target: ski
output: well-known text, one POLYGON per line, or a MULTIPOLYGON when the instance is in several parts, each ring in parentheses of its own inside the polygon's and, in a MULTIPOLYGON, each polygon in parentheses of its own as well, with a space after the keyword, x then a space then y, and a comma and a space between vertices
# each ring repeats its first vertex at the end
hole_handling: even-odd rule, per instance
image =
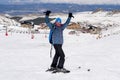
POLYGON ((52 72, 56 70, 56 68, 49 68, 45 71, 48 72, 52 72))
POLYGON ((54 71, 52 72, 53 74, 58 73, 70 73, 70 71, 63 72, 61 71, 54 71))
POLYGON ((70 71, 65 69, 57 69, 53 71, 51 72, 53 73, 70 73, 70 71))
MULTIPOLYGON (((64 68, 63 69, 55 68, 50 68, 49 70, 49 68, 45 71, 47 72, 51 72, 52 74, 59 73, 70 73, 70 71, 64 68)), ((82 69, 89 72, 92 70, 89 68, 84 68, 80 66, 79 66, 75 69, 73 70, 81 70, 82 69)))

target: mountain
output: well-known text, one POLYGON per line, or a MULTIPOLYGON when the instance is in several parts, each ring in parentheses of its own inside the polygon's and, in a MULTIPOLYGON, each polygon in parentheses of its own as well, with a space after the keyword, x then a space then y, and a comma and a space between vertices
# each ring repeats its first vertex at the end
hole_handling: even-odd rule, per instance
POLYGON ((50 10, 55 13, 62 13, 75 12, 90 11, 97 10, 95 9, 101 8, 108 11, 113 10, 120 10, 120 5, 86 5, 72 4, 60 3, 54 4, 56 3, 36 3, 34 4, 7 4, 9 5, 5 4, 1 4, 0 7, 0 13, 6 13, 14 15, 29 14, 40 14, 47 10, 50 10))
MULTIPOLYGON (((74 15, 74 18, 72 18, 71 23, 72 25, 72 23, 76 23, 79 27, 84 28, 89 28, 89 25, 91 25, 102 29, 103 32, 100 31, 101 32, 97 34, 102 34, 104 33, 105 36, 109 34, 109 35, 113 35, 119 32, 120 30, 120 21, 119 23, 120 19, 120 11, 104 11, 100 9, 95 11, 80 12, 72 14, 74 15), (116 33, 113 33, 114 32, 116 33)), ((33 22, 35 26, 38 25, 36 26, 41 27, 41 25, 40 24, 45 22, 45 18, 44 20, 45 17, 38 15, 29 15, 13 17, 9 15, 5 14, 7 15, 1 15, 0 18, 0 25, 3 26, 8 26, 9 29, 11 29, 10 25, 11 26, 13 26, 12 28, 13 29, 15 25, 16 27, 20 27, 21 26, 19 22, 18 24, 16 21, 24 23, 22 22, 26 21, 29 22, 33 22)), ((67 17, 67 15, 65 14, 51 14, 50 17, 51 22, 54 23, 54 19, 59 16, 62 20, 62 24, 63 23, 66 21, 67 17)), ((85 30, 81 32, 83 32, 86 30, 84 29, 85 30)), ((74 24, 73 26, 75 26, 74 24)))
POLYGON ((0 15, 0 25, 7 26, 20 26, 20 24, 16 21, 10 18, 10 16, 6 15, 0 15))

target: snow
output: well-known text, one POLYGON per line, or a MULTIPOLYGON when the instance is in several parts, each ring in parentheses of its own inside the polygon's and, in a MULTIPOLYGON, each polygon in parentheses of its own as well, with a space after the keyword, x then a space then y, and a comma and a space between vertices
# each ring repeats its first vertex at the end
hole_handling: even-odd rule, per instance
MULTIPOLYGON (((68 34, 69 30, 65 30, 64 33, 64 43, 63 48, 66 55, 66 60, 65 67, 70 70, 71 70, 71 73, 67 74, 60 73, 58 74, 53 74, 44 71, 49 67, 52 60, 49 56, 50 45, 48 42, 48 38, 44 37, 47 35, 48 37, 48 34, 35 34, 35 38, 33 39, 30 38, 30 34, 16 34, 18 33, 9 34, 9 36, 5 36, 4 33, 0 33, 1 38, 0 39, 0 47, 1 45, 0 52, 0 80, 39 80, 37 79, 44 80, 58 80, 56 79, 63 80, 78 80, 82 79, 83 80, 119 80, 120 78, 120 63, 119 65, 120 59, 120 53, 119 55, 120 49, 119 51, 120 44, 120 40, 119 42, 120 37, 119 35, 115 35, 108 37, 100 39, 96 39, 93 35, 87 34, 82 34, 82 33, 78 36, 74 35, 70 35, 68 34), (90 69, 90 71, 86 70, 90 69)), ((53 50, 53 56, 54 54, 54 48, 53 50)))
MULTIPOLYGON (((84 12, 82 13, 76 13, 75 16, 78 16, 71 20, 74 21, 89 21, 95 23, 101 23, 105 25, 107 25, 109 21, 111 25, 112 24, 117 24, 116 27, 112 27, 110 28, 106 31, 104 31, 103 35, 106 34, 110 34, 110 36, 104 37, 100 39, 96 39, 97 35, 85 34, 81 33, 76 35, 69 35, 70 30, 65 29, 64 34, 64 40, 63 49, 65 53, 66 57, 65 68, 70 70, 71 72, 68 74, 60 73, 56 74, 52 74, 44 71, 49 68, 52 61, 50 57, 50 48, 51 46, 48 41, 48 34, 49 30, 40 30, 40 34, 34 34, 35 38, 31 40, 31 34, 23 33, 17 33, 16 30, 22 31, 28 31, 28 29, 13 26, 9 27, 15 30, 11 33, 10 31, 6 37, 5 35, 5 31, 0 31, 0 80, 120 80, 120 63, 119 65, 120 59, 120 49, 119 51, 120 45, 120 33, 120 22, 119 18, 118 18, 114 16, 109 17, 105 17, 105 13, 97 13, 89 16, 90 12, 84 12), (87 70, 90 69, 90 71, 87 70)), ((62 16, 63 19, 66 19, 66 16, 62 16)), ((1 30, 3 25, 1 23, 0 28, 1 30)), ((52 52, 53 54, 51 55, 54 55, 54 48, 52 52)), ((120 14, 116 15, 117 16, 120 14)))
POLYGON ((120 20, 119 15, 120 17, 120 13, 118 14, 108 15, 109 12, 103 12, 105 11, 101 12, 97 12, 92 14, 92 12, 81 12, 74 14, 75 16, 76 17, 72 20, 75 22, 88 21, 92 24, 93 23, 100 23, 98 22, 104 23, 106 20, 108 24, 109 20, 111 22, 116 22, 120 23, 119 20, 120 20))
POLYGON ((0 15, 0 25, 9 26, 21 26, 19 25, 21 24, 16 21, 6 17, 7 16, 4 16, 0 15))
POLYGON ((31 20, 38 18, 40 16, 30 15, 25 15, 27 16, 23 16, 23 18, 19 21, 31 20))

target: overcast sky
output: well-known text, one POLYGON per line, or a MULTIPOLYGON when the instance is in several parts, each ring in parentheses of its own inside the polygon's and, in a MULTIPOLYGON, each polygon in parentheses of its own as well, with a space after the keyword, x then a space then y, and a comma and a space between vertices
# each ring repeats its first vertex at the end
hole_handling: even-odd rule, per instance
POLYGON ((84 4, 119 4, 120 6, 120 0, 0 0, 0 3, 4 3, 13 2, 21 3, 19 2, 27 3, 25 2, 30 3, 39 2, 52 3, 71 3, 84 4))

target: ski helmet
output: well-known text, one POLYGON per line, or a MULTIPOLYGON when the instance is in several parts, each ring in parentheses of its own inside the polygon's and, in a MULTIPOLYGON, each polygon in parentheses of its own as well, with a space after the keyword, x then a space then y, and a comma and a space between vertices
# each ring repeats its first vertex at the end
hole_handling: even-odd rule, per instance
POLYGON ((61 18, 56 18, 55 22, 61 23, 61 21, 62 23, 61 18))

